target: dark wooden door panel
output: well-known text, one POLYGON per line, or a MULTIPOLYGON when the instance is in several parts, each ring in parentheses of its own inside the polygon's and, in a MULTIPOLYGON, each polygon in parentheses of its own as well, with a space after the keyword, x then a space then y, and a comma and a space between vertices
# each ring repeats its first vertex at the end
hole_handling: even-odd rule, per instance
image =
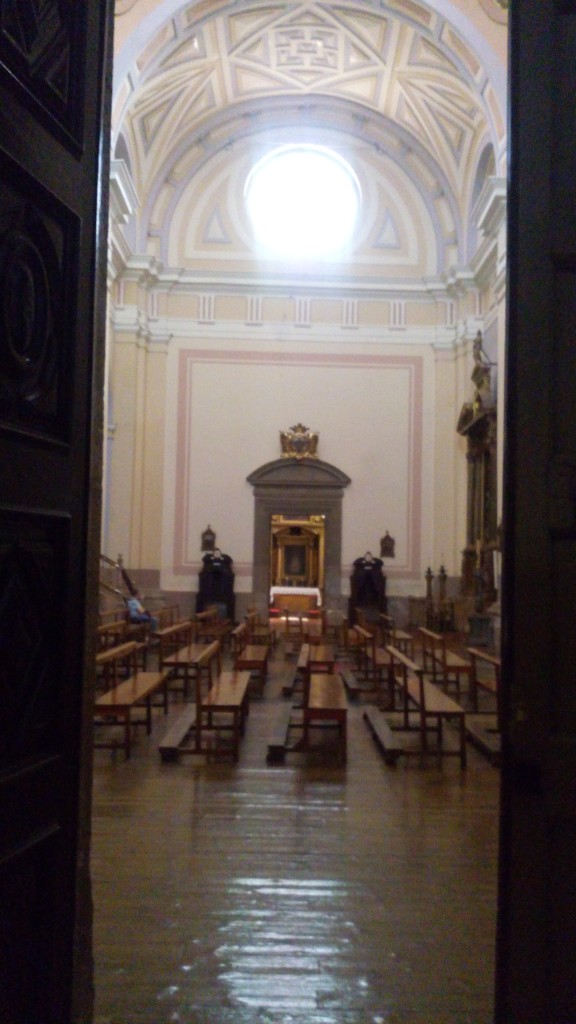
POLYGON ((510 5, 511 47, 508 328, 503 590, 503 755, 500 896, 497 954, 497 1020, 498 1024, 566 1024, 576 1018, 576 688, 574 684, 576 572, 576 276, 576 104, 576 4, 567 0, 516 0, 510 5))
POLYGON ((98 352, 97 268, 102 241, 102 183, 106 175, 106 141, 102 144, 108 91, 106 81, 112 13, 108 0, 8 0, 0 5, 0 1020, 16 1024, 64 1024, 89 1013, 89 979, 84 996, 75 989, 75 976, 89 977, 89 902, 85 893, 91 752, 90 675, 84 672, 90 620, 90 531, 95 534, 89 483, 98 471, 97 432, 99 399, 95 387, 98 352))

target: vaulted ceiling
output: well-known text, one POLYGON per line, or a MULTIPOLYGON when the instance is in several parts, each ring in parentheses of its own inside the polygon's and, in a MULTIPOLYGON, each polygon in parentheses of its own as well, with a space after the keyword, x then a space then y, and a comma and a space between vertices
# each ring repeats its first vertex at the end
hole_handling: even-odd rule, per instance
MULTIPOLYGON (((390 194, 394 193, 394 168, 429 209, 430 231, 440 238, 435 270, 463 262, 470 250, 470 214, 485 174, 506 175, 506 17, 503 0, 342 0, 338 2, 263 2, 211 0, 117 0, 113 124, 115 154, 128 164, 141 208, 132 244, 143 252, 168 220, 194 178, 206 189, 225 156, 235 151, 250 161, 273 142, 313 140, 356 151, 372 168, 390 166, 390 194)), ((165 239, 161 257, 175 259, 174 245, 165 239)))

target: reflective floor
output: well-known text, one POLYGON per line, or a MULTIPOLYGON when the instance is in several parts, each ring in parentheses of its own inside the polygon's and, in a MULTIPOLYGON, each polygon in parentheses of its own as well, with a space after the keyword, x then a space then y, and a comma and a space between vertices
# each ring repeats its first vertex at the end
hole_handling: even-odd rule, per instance
POLYGON ((104 750, 96 752, 92 858, 95 910, 96 1024, 488 1024, 492 1019, 496 886, 498 770, 472 748, 466 772, 454 758, 422 765, 418 758, 401 759, 395 767, 386 766, 367 729, 360 704, 349 706, 348 766, 340 767, 330 747, 310 754, 290 754, 284 767, 266 765, 267 740, 286 674, 290 671, 280 649, 262 700, 253 701, 239 764, 207 764, 189 757, 176 764, 161 764, 156 744, 167 723, 159 716, 151 739, 139 732, 130 761, 104 750))

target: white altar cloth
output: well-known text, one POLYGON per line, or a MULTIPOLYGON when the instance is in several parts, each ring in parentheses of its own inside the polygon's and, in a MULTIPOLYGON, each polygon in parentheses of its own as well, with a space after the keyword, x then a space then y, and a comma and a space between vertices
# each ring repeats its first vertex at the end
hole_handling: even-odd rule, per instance
POLYGON ((321 593, 318 588, 294 586, 289 586, 285 587, 279 586, 274 586, 270 588, 270 604, 274 605, 277 597, 292 595, 297 596, 314 596, 316 599, 316 607, 321 606, 321 593))

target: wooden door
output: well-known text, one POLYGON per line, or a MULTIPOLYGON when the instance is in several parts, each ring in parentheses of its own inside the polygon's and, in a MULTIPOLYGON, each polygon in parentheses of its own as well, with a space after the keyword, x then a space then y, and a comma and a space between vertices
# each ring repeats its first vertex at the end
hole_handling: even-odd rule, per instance
POLYGON ((95 311, 105 292, 95 271, 104 232, 105 196, 98 186, 102 163, 106 182, 106 133, 102 131, 108 88, 102 88, 111 18, 108 0, 7 0, 0 5, 0 1020, 6 1024, 61 1024, 81 1018, 90 986, 89 901, 86 861, 90 802, 90 686, 84 671, 90 609, 88 578, 90 533, 97 538, 97 522, 91 510, 90 478, 98 480, 95 437, 98 421, 97 333, 104 328, 95 311))
POLYGON ((576 1020, 576 301, 576 0, 512 0, 510 7, 511 48, 508 339, 503 581, 504 756, 502 798, 500 897, 497 955, 497 1024, 567 1024, 576 1020))

